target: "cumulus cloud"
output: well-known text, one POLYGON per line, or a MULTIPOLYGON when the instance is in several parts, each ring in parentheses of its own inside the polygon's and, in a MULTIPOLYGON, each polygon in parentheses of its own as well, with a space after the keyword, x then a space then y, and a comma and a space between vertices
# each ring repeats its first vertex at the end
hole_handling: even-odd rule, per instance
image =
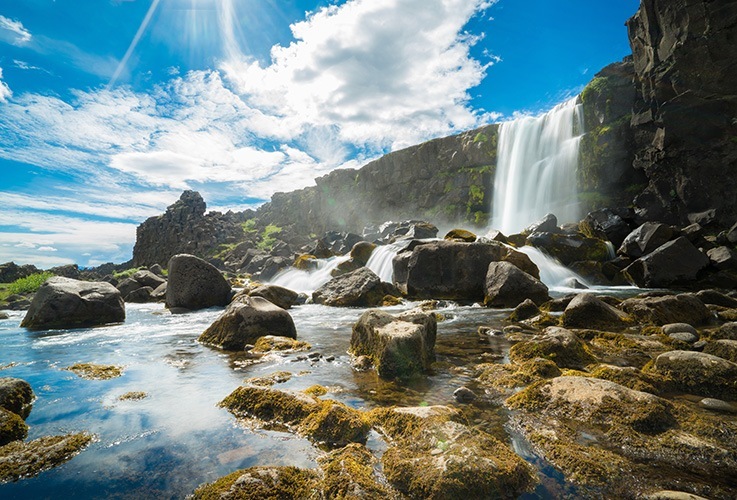
POLYGON ((6 102, 8 98, 12 96, 12 92, 7 84, 3 80, 3 71, 0 67, 0 102, 6 102))
POLYGON ((0 15, 0 40, 14 45, 21 46, 26 44, 31 41, 32 37, 31 33, 26 29, 20 21, 10 19, 4 16, 0 15))

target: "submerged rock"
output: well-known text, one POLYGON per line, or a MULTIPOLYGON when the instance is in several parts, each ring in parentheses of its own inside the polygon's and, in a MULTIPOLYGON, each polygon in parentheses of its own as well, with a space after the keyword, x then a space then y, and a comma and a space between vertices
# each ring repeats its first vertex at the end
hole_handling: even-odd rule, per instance
POLYGON ((0 407, 0 446, 3 446, 13 441, 24 440, 28 432, 28 427, 20 416, 15 413, 0 407))
POLYGON ((214 266, 195 256, 186 254, 178 254, 170 258, 168 265, 168 282, 166 290, 166 308, 181 308, 194 310, 217 306, 226 306, 230 301, 232 294, 231 287, 219 271, 214 266))
POLYGON ((27 313, 22 321, 20 326, 32 329, 57 329, 94 326, 110 323, 118 323, 125 320, 125 307, 120 292, 110 284, 105 282, 87 282, 61 277, 52 277, 45 282, 36 293, 27 313))
POLYGON ((353 327, 350 350, 353 355, 370 357, 380 376, 384 378, 406 377, 427 371, 435 358, 434 348, 437 326, 435 315, 415 310, 394 316, 379 310, 369 310, 364 313, 353 327))
POLYGON ((258 466, 234 472, 217 480, 213 483, 203 485, 196 489, 192 496, 193 500, 236 499, 258 500, 263 499, 320 499, 320 491, 318 485, 318 475, 315 471, 291 466, 274 467, 258 466))
POLYGON ((458 422, 459 414, 451 408, 442 406, 409 408, 381 408, 371 412, 371 418, 374 424, 391 442, 382 459, 383 469, 389 482, 401 492, 412 498, 434 499, 465 498, 514 498, 531 488, 536 481, 531 467, 508 447, 490 435, 458 422))
POLYGON ((119 377, 122 375, 123 371, 122 367, 111 365, 102 365, 91 363, 78 363, 64 369, 71 371, 79 376, 79 377, 91 380, 106 380, 119 377))
POLYGON ((71 459, 93 440, 93 436, 87 433, 78 433, 65 435, 42 437, 29 442, 14 441, 0 448, 0 482, 13 481, 23 478, 33 477, 43 471, 57 466, 71 459))
POLYGON ((262 336, 273 335, 295 339, 297 335, 293 320, 288 312, 261 297, 243 295, 229 305, 220 317, 200 335, 198 341, 204 344, 212 345, 228 351, 241 351, 247 345, 256 343, 262 336))

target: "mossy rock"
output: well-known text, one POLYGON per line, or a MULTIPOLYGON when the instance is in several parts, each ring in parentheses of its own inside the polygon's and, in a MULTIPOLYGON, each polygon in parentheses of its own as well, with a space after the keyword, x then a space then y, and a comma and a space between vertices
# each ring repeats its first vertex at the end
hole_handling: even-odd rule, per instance
POLYGON ((29 442, 15 441, 0 447, 0 482, 13 481, 23 478, 27 478, 35 476, 41 472, 57 466, 71 459, 93 441, 94 437, 87 433, 79 433, 59 436, 45 436, 29 442))
POLYGON ((654 361, 643 368, 644 372, 662 376, 673 390, 710 397, 732 400, 737 400, 737 364, 717 356, 700 352, 676 350, 663 353, 657 357, 654 361))
POLYGON ((477 235, 468 230, 462 229, 453 229, 447 233, 444 237, 445 240, 465 242, 469 242, 471 243, 477 241, 477 235))
POLYGON ((561 375, 561 371, 557 365, 551 360, 543 358, 535 358, 519 364, 496 364, 496 363, 480 365, 477 368, 478 372, 476 379, 479 383, 503 390, 526 386, 534 382, 544 379, 556 377, 561 375))
POLYGON ((288 381, 292 378, 292 373, 284 371, 280 371, 266 376, 260 377, 253 377, 245 380, 244 382, 248 384, 266 387, 281 383, 284 383, 288 381))
POLYGON ((374 410, 371 414, 374 425, 390 439, 392 444, 382 457, 385 474, 390 483, 401 492, 413 498, 443 499, 450 498, 492 498, 515 497, 531 488, 535 481, 531 467, 508 447, 490 435, 453 420, 461 415, 448 407, 419 407, 415 408, 387 408, 374 410))
POLYGON ((370 425, 362 413, 336 401, 324 401, 317 410, 310 413, 299 425, 299 431, 314 440, 334 447, 344 446, 350 442, 365 443, 370 429, 370 425))
POLYGON ((365 446, 356 443, 352 443, 343 448, 334 451, 318 459, 323 475, 321 486, 323 498, 338 499, 368 499, 385 500, 398 498, 397 493, 378 481, 374 472, 374 466, 377 460, 365 446))
POLYGON ((139 401, 144 399, 148 397, 148 393, 140 391, 132 391, 124 394, 118 397, 118 401, 139 401))
POLYGON ((704 348, 703 352, 709 354, 723 358, 737 364, 737 340, 719 339, 708 343, 704 348))
POLYGON ((321 385, 313 385, 304 390, 303 392, 313 397, 320 397, 328 393, 328 389, 321 385))
POLYGON ((20 416, 10 411, 0 407, 0 446, 2 446, 13 441, 22 440, 27 436, 28 431, 28 427, 20 416))
POLYGON ((518 364, 538 357, 552 360, 559 368, 581 368, 597 361, 590 350, 573 332, 559 327, 549 327, 544 330, 542 335, 536 335, 530 340, 519 342, 511 347, 509 353, 510 360, 518 364))
POLYGON ((301 254, 294 260, 293 266, 297 269, 307 271, 311 271, 317 269, 318 265, 318 260, 316 256, 309 254, 301 254))
POLYGON ((22 417, 26 417, 28 413, 31 404, 35 396, 31 387, 26 381, 16 378, 8 377, 0 378, 0 407, 17 414, 22 417))
POLYGON ((106 380, 119 377, 123 374, 123 368, 115 365, 103 365, 91 363, 78 363, 64 369, 70 371, 71 371, 80 377, 90 380, 106 380))
POLYGON ((201 486, 196 489, 192 497, 195 500, 219 500, 224 498, 247 499, 257 500, 266 499, 282 500, 293 499, 321 499, 318 473, 312 470, 288 466, 284 467, 254 467, 237 471, 223 477, 212 483, 201 486))
POLYGON ((657 395, 661 392, 658 388, 662 386, 664 382, 661 378, 650 374, 646 374, 634 367, 625 367, 603 364, 597 367, 590 372, 590 376, 592 377, 610 381, 631 389, 657 395))
POLYGON ((258 338, 251 352, 256 353, 283 352, 292 352, 305 351, 311 349, 312 346, 306 342, 287 337, 270 335, 266 335, 258 338))

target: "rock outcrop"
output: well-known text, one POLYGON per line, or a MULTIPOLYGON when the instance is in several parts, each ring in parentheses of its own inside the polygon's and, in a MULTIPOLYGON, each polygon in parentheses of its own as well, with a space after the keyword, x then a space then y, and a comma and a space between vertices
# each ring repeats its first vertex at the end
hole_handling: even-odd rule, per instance
POLYGON ((20 326, 32 329, 55 329, 85 327, 125 321, 125 307, 120 292, 110 284, 105 282, 87 282, 61 277, 52 277, 45 282, 36 293, 28 311, 20 326))

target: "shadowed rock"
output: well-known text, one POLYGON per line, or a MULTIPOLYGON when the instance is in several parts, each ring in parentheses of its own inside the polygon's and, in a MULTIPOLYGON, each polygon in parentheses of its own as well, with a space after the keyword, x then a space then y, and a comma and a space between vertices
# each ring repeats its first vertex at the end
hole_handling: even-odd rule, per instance
POLYGON ((217 306, 225 306, 229 303, 232 293, 230 285, 214 266, 195 256, 186 254, 174 255, 169 261, 168 268, 168 282, 166 290, 166 308, 182 308, 194 310, 217 306))

